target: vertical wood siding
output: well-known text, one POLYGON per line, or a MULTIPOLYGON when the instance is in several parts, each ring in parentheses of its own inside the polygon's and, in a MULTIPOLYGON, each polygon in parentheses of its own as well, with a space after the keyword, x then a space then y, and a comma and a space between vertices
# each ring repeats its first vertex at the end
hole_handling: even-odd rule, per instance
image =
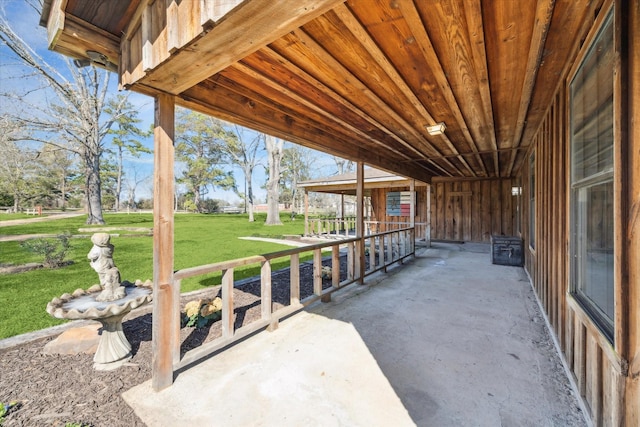
POLYGON ((640 224, 640 108, 640 54, 636 52, 640 31, 640 5, 626 7, 627 3, 621 3, 616 6, 617 34, 637 34, 626 38, 632 42, 625 49, 632 54, 622 56, 620 80, 614 96, 618 99, 616 120, 620 121, 616 139, 616 150, 622 153, 615 164, 616 174, 619 179, 615 192, 616 237, 621 243, 617 246, 615 280, 620 293, 616 302, 616 342, 612 344, 598 329, 589 316, 570 294, 570 202, 568 120, 566 89, 567 74, 548 108, 543 122, 532 140, 529 155, 535 151, 535 171, 531 171, 528 160, 518 173, 523 184, 522 228, 524 241, 529 242, 529 177, 535 172, 535 249, 525 243, 525 267, 531 277, 533 286, 557 338, 567 365, 571 372, 595 426, 640 426, 640 291, 639 230, 640 224))
POLYGON ((490 180, 460 180, 434 181, 432 185, 432 209, 431 213, 432 239, 441 240, 475 242, 490 242, 491 234, 510 236, 515 235, 516 197, 512 195, 512 186, 516 185, 514 179, 494 179, 490 180))

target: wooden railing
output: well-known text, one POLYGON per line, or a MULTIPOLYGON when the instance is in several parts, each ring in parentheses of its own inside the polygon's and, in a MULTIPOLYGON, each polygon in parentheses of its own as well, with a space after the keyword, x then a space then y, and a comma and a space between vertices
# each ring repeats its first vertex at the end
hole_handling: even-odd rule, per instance
MULTIPOLYGON (((315 236, 348 237, 355 234, 356 221, 356 217, 347 217, 343 218, 308 218, 308 235, 315 236)), ((365 235, 368 235, 388 231, 403 229, 412 226, 407 222, 398 222, 376 221, 364 220, 365 235)), ((426 237, 426 223, 414 223, 416 239, 421 239, 426 237)))
POLYGON ((221 315, 222 336, 186 353, 180 358, 179 324, 174 328, 173 371, 181 369, 261 329, 273 330, 277 327, 279 320, 318 300, 329 301, 333 292, 355 282, 364 283, 364 277, 402 261, 415 253, 414 228, 405 228, 396 230, 378 233, 359 238, 353 238, 290 249, 264 255, 259 255, 184 269, 174 273, 174 281, 178 290, 183 279, 222 271, 221 298, 223 303, 221 315), (261 319, 235 329, 233 289, 235 268, 251 265, 259 264, 261 269, 260 279, 261 319), (272 291, 272 275, 271 268, 273 261, 289 257, 290 277, 290 298, 289 305, 273 310, 272 291), (313 291, 311 295, 301 298, 300 262, 301 254, 312 252, 313 291), (328 261, 331 267, 331 286, 323 290, 322 278, 323 250, 331 250, 331 257, 328 261), (341 280, 341 246, 346 254, 346 273, 341 280))
POLYGON ((342 218, 308 218, 308 235, 324 235, 345 236, 349 236, 349 233, 355 234, 356 223, 357 219, 356 217, 346 217, 342 218))

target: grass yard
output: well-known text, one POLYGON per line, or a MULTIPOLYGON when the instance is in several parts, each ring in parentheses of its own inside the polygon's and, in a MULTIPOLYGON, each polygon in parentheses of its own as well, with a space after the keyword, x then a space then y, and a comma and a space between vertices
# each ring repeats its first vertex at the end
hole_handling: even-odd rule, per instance
MULTIPOLYGON (((264 226, 265 215, 257 214, 255 222, 249 224, 247 215, 239 214, 176 214, 175 219, 175 270, 253 255, 278 251, 287 248, 282 245, 271 243, 237 239, 244 236, 279 237, 285 234, 303 234, 304 220, 291 221, 288 215, 281 215, 283 226, 264 226)), ((65 322, 49 316, 45 310, 46 305, 52 298, 79 288, 85 289, 98 282, 97 274, 90 268, 86 256, 93 245, 87 236, 71 239, 71 250, 67 258, 74 264, 58 269, 40 269, 21 273, 0 275, 0 339, 56 325, 65 322)), ((112 230, 111 234, 120 233, 122 237, 112 237, 111 242, 115 246, 114 259, 123 280, 152 279, 152 236, 124 236, 125 231, 112 230)), ((86 216, 0 228, 0 235, 37 234, 59 234, 67 231, 73 234, 92 234, 87 232, 79 233, 78 229, 91 227, 84 224, 86 216)), ((25 251, 17 242, 0 242, 0 264, 11 264, 15 265, 42 261, 38 257, 25 251)), ((152 214, 105 214, 106 227, 153 227, 152 214)), ((183 280, 181 291, 186 292, 220 283, 220 274, 183 280)), ((259 274, 259 266, 250 266, 246 269, 236 271, 236 280, 259 274)), ((279 265, 273 265, 274 270, 289 263, 284 259, 279 265)))

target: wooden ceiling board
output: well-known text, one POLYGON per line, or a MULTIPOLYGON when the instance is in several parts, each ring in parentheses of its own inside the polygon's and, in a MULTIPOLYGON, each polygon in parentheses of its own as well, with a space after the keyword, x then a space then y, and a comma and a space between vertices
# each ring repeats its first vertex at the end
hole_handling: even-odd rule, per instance
POLYGON ((560 81, 603 0, 435 0, 284 0, 267 4, 259 0, 201 3, 196 0, 45 0, 41 23, 48 23, 51 48, 75 58, 85 58, 87 49, 105 53, 111 62, 120 64, 122 84, 144 94, 174 93, 178 103, 288 140, 422 179, 434 175, 464 178, 514 176, 525 160, 530 140, 541 123, 560 81), (442 136, 429 136, 425 126, 444 121, 448 129, 442 136))
POLYGON ((372 120, 382 125, 417 156, 421 157, 438 154, 425 138, 400 116, 384 104, 373 92, 354 76, 325 50, 320 47, 315 41, 302 30, 298 30, 269 45, 276 51, 298 67, 359 109, 366 112, 372 120))
MULTIPOLYGON (((455 169, 464 176, 482 176, 486 174, 486 170, 480 158, 465 159, 460 153, 478 150, 469 134, 457 104, 446 80, 437 77, 441 69, 432 48, 428 49, 428 54, 419 46, 431 45, 417 11, 407 2, 390 3, 386 10, 385 3, 376 8, 364 7, 363 3, 353 2, 349 4, 360 21, 366 23, 368 32, 373 40, 370 45, 375 46, 377 62, 386 62, 385 70, 404 95, 396 98, 396 102, 405 112, 411 112, 411 106, 419 113, 409 120, 413 127, 420 130, 441 155, 457 154, 459 162, 455 169), (441 136, 427 136, 425 126, 444 121, 447 125, 447 132, 441 136), (403 102, 406 97, 410 105, 405 107, 403 102), (431 70, 436 67, 436 73, 431 70)), ((353 29, 354 24, 348 26, 353 29)))
MULTIPOLYGON (((535 86, 527 118, 528 126, 524 129, 521 141, 522 147, 528 147, 549 106, 556 89, 561 82, 561 77, 564 72, 576 41, 584 37, 581 27, 588 16, 595 17, 595 12, 598 8, 598 3, 587 0, 577 0, 573 2, 557 2, 554 9, 548 36, 546 40, 542 59, 537 73, 535 86), (574 35, 568 44, 567 35, 574 35)), ((517 157, 514 163, 513 170, 519 170, 522 165, 521 159, 525 157, 517 157)))
MULTIPOLYGON (((408 158, 399 143, 378 130, 374 128, 366 132, 361 130, 368 124, 364 120, 332 99, 327 99, 322 93, 316 92, 317 96, 310 100, 304 94, 314 93, 314 88, 304 84, 304 80, 288 80, 280 81, 261 74, 252 68, 239 63, 225 70, 219 74, 239 82, 243 82, 254 87, 260 86, 260 93, 267 98, 284 105, 288 105, 293 114, 303 115, 307 114, 319 122, 323 122, 329 127, 353 133, 354 139, 361 141, 363 145, 378 146, 384 144, 384 148, 404 159, 408 158), (304 106, 305 111, 297 111, 291 101, 304 106), (253 82, 248 81, 249 76, 253 76, 253 82), (359 124, 362 128, 352 125, 353 123, 359 124)), ((250 57, 244 60, 250 63, 250 57)))
POLYGON ((68 0, 66 10, 67 14, 75 16, 84 21, 89 22, 98 27, 118 37, 121 35, 124 28, 123 22, 126 17, 130 17, 138 6, 140 0, 125 1, 119 0, 102 0, 98 1, 76 0, 68 0), (120 17, 124 19, 117 19, 120 17))
MULTIPOLYGON (((346 140, 353 139, 353 132, 358 130, 347 127, 345 122, 341 123, 337 117, 319 111, 326 111, 315 107, 315 105, 297 96, 288 88, 266 80, 261 76, 253 77, 249 74, 252 70, 245 67, 240 70, 241 66, 232 66, 220 73, 220 78, 216 79, 216 83, 255 101, 262 102, 266 106, 284 112, 289 116, 303 120, 307 119, 312 120, 318 125, 322 125, 326 132, 335 136, 335 140, 327 141, 327 148, 332 149, 331 144, 337 144, 346 140), (252 90, 256 85, 260 86, 260 92, 252 90), (259 98, 255 96, 256 92, 260 94, 259 98)), ((391 147, 392 140, 383 146, 377 139, 369 138, 364 134, 360 133, 358 139, 363 147, 367 149, 384 149, 389 151, 390 157, 399 160, 406 160, 406 155, 397 147, 391 147)))
POLYGON ((484 0, 482 4, 483 20, 485 24, 485 39, 493 110, 494 114, 497 144, 499 149, 513 147, 522 89, 526 78, 527 55, 530 49, 536 6, 536 1, 502 1, 484 0))
POLYGON ((456 101, 452 108, 456 108, 456 120, 463 133, 471 151, 487 151, 493 148, 490 140, 488 123, 490 116, 484 111, 480 89, 480 83, 475 69, 463 0, 455 0, 450 2, 441 2, 431 5, 423 2, 415 4, 419 8, 420 15, 434 48, 434 52, 440 63, 452 92, 451 99, 456 101))
POLYGON ((303 116, 297 116, 297 112, 280 105, 276 109, 272 100, 252 93, 250 98, 242 94, 242 88, 234 82, 220 78, 215 82, 210 79, 180 95, 180 105, 244 126, 280 137, 287 135, 296 135, 288 140, 311 148, 323 150, 348 159, 359 159, 388 171, 390 165, 407 170, 413 175, 426 182, 430 181, 432 174, 430 169, 415 165, 408 165, 387 155, 381 155, 379 151, 370 149, 365 146, 354 144, 349 134, 340 135, 329 131, 323 124, 315 122, 303 116), (235 86, 233 91, 223 85, 235 86))

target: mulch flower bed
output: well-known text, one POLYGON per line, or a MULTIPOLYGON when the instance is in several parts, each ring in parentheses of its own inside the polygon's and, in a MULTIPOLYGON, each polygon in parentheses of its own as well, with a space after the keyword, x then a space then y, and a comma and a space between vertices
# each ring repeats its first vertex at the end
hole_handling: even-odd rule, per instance
MULTIPOLYGON (((123 323, 123 329, 132 346, 133 357, 126 365, 113 371, 97 371, 93 369, 93 354, 63 355, 48 355, 43 352, 44 346, 57 337, 51 336, 0 350, 0 403, 8 403, 14 401, 19 402, 5 417, 2 426, 63 426, 67 423, 80 423, 85 426, 145 426, 121 397, 121 393, 151 378, 152 344, 152 315, 148 306, 130 313, 123 323)), ((259 277, 240 282, 234 290, 235 329, 261 318, 259 277)), ((182 327, 181 332, 181 354, 221 336, 220 320, 201 328, 182 327)), ((272 273, 272 297, 274 310, 289 304, 290 296, 289 269, 284 269, 272 273)), ((301 299, 313 294, 313 267, 311 263, 303 263, 300 267, 301 299)), ((198 293, 181 297, 181 306, 194 299, 219 297, 220 285, 198 293)), ((346 256, 341 256, 341 280, 346 279, 346 256)), ((331 287, 331 279, 323 279, 323 289, 331 287)), ((327 258, 322 265, 329 266, 331 261, 327 258)))

